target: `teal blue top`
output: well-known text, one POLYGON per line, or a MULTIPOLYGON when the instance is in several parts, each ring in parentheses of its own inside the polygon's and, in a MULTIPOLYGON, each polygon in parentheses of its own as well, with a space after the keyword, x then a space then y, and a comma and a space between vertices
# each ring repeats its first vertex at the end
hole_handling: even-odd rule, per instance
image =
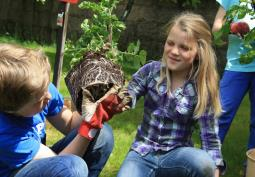
MULTIPOLYGON (((233 71, 246 72, 255 72, 255 60, 252 61, 254 62, 247 64, 240 64, 240 55, 243 54, 247 53, 248 49, 244 47, 243 43, 243 39, 242 39, 238 36, 233 34, 229 34, 228 41, 227 60, 225 70, 233 71)), ((226 11, 230 9, 232 5, 237 5, 240 3, 239 0, 216 0, 226 11)), ((242 19, 237 19, 234 21, 244 21, 248 24, 250 29, 253 29, 255 26, 255 19, 252 19, 252 16, 248 15, 247 15, 242 19)), ((255 45, 253 45, 253 50, 255 50, 255 45)), ((252 8, 251 5, 250 8, 252 8)))

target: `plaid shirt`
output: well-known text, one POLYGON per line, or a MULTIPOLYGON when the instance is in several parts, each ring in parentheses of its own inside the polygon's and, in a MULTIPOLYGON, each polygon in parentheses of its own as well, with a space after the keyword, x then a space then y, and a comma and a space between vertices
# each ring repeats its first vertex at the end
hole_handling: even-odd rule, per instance
POLYGON ((134 74, 132 79, 129 83, 128 89, 129 93, 132 97, 132 107, 134 107, 138 99, 142 96, 144 96, 144 114, 142 122, 139 126, 138 129, 135 140, 132 145, 132 149, 142 155, 146 155, 148 152, 161 150, 164 151, 169 151, 177 147, 189 146, 193 146, 191 138, 196 123, 200 125, 202 148, 203 149, 208 152, 215 162, 217 166, 223 166, 223 161, 221 153, 221 145, 217 134, 218 128, 217 120, 212 113, 206 112, 196 120, 193 115, 197 100, 197 94, 195 88, 195 83, 192 81, 186 81, 183 86, 175 90, 171 95, 167 95, 166 80, 159 87, 159 92, 157 91, 156 86, 160 76, 160 71, 161 63, 158 61, 154 61, 143 66, 138 72, 134 74))

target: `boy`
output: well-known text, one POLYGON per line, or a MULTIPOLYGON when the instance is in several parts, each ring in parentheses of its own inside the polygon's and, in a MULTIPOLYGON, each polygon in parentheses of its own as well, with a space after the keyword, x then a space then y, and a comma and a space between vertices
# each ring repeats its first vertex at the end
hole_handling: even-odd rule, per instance
MULTIPOLYGON (((111 128, 106 124, 103 125, 103 121, 108 121, 111 117, 106 112, 99 114, 105 107, 96 108, 97 104, 89 103, 89 94, 83 94, 83 100, 85 104, 82 109, 82 119, 78 112, 73 112, 63 105, 63 99, 61 95, 50 81, 50 65, 47 58, 41 51, 23 48, 18 46, 7 44, 0 44, 0 144, 0 177, 7 177, 12 176, 19 177, 50 176, 68 177, 73 176, 77 177, 98 176, 106 162, 113 148, 113 137, 111 128), (45 122, 46 118, 56 129, 65 135, 63 139, 59 141, 50 148, 45 145, 46 136, 45 129, 45 122), (96 131, 101 128, 102 127, 101 131, 96 131), (90 115, 89 119, 86 115, 90 115)), ((117 90, 111 90, 111 97, 117 97, 117 90)), ((112 115, 118 111, 108 109, 112 115)), ((102 102, 107 101, 107 97, 103 97, 102 102)))

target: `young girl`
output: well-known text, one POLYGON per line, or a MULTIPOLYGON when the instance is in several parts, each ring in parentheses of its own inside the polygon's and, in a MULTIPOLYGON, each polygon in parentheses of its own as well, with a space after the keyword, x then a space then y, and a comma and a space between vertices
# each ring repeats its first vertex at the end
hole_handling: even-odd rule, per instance
POLYGON ((211 37, 210 27, 201 16, 190 12, 185 12, 171 20, 167 32, 167 37, 164 48, 163 57, 161 61, 156 61, 146 64, 134 75, 128 86, 128 91, 132 98, 132 106, 134 107, 138 99, 144 95, 144 114, 142 123, 138 128, 136 138, 119 171, 118 177, 178 177, 208 177, 219 176, 219 168, 223 166, 223 161, 221 153, 221 147, 217 132, 217 121, 216 117, 220 115, 221 111, 218 89, 218 78, 216 70, 216 59, 215 54, 211 46, 211 37), (200 126, 200 134, 202 145, 202 149, 194 148, 191 137, 196 123, 200 126))

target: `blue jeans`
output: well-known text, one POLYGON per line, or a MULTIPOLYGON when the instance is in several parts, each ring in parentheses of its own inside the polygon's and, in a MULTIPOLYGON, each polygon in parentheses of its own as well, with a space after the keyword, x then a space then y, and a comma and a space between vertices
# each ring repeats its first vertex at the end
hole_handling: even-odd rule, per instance
POLYGON ((191 147, 180 147, 175 149, 168 152, 152 152, 144 156, 142 156, 136 152, 132 150, 128 153, 121 167, 117 177, 214 177, 215 169, 216 167, 214 162, 210 156, 203 150, 191 147))
POLYGON ((225 71, 222 78, 220 82, 220 87, 221 103, 224 111, 220 117, 219 120, 219 136, 221 140, 221 142, 223 142, 238 109, 245 95, 249 92, 250 106, 250 132, 248 145, 248 149, 255 148, 255 72, 243 72, 225 71))
MULTIPOLYGON (((114 142, 112 131, 111 127, 105 123, 103 127, 97 136, 90 144, 86 152, 82 158, 71 154, 67 155, 61 155, 53 157, 40 159, 41 160, 36 160, 32 161, 20 170, 18 172, 15 177, 72 177, 97 177, 103 168, 107 161, 112 151, 114 142)), ((65 137, 52 146, 51 148, 54 152, 58 153, 68 145, 73 139, 77 135, 77 130, 74 130, 65 137)))

